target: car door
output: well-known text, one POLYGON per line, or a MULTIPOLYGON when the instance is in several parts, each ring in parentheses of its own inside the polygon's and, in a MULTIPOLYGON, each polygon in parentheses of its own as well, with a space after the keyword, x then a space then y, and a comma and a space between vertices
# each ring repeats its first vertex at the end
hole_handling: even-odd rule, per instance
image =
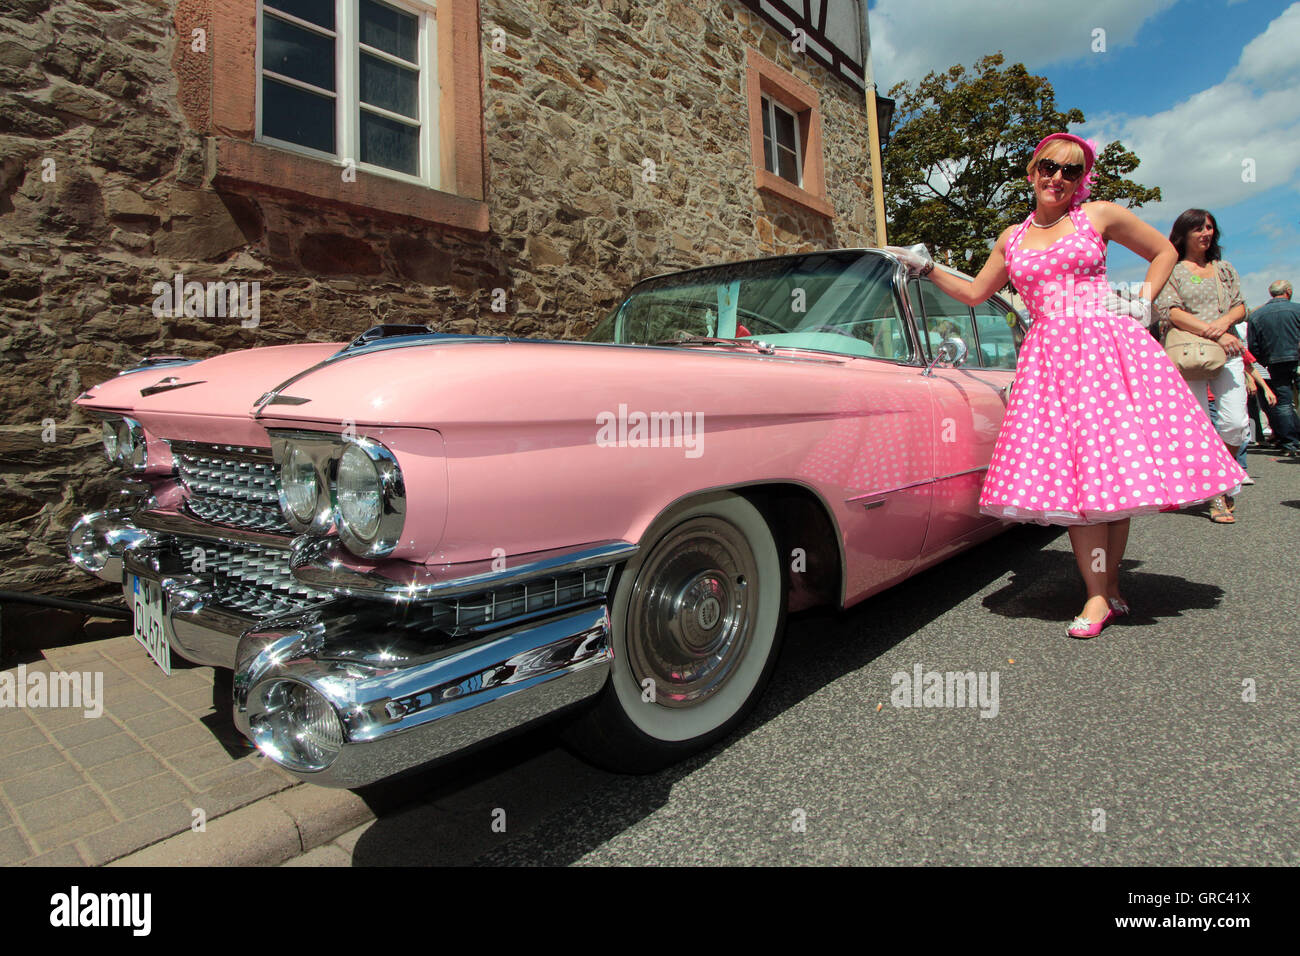
MULTIPOLYGON (((775 346, 803 349, 840 357, 836 374, 842 380, 820 436, 810 447, 797 476, 816 488, 834 489, 831 505, 841 530, 845 561, 845 598, 849 604, 908 576, 918 560, 929 520, 934 439, 929 381, 921 376, 923 366, 895 287, 895 261, 879 253, 846 250, 801 259, 786 277, 742 284, 738 304, 739 319, 753 335, 775 346)), ((719 326, 728 327, 724 308, 719 326)))
POLYGON ((931 517, 921 553, 922 561, 930 561, 959 549, 987 532, 996 519, 979 513, 978 501, 1005 413, 1014 374, 1018 330, 1007 323, 1008 307, 995 297, 972 309, 943 292, 927 279, 912 279, 908 284, 909 302, 927 359, 932 360, 942 340, 954 334, 968 346, 966 361, 958 368, 934 366, 930 375, 935 443, 931 517))

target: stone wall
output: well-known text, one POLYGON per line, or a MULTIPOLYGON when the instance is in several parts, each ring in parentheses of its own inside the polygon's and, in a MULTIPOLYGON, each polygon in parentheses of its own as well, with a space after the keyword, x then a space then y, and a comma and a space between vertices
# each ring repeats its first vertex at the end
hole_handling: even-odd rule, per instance
POLYGON ((442 330, 580 337, 636 279, 676 268, 784 251, 872 244, 873 228, 862 95, 792 51, 785 37, 732 0, 686 3, 655 0, 480 0, 490 233, 483 238, 380 214, 360 215, 275 197, 214 191, 205 181, 204 141, 192 128, 197 110, 178 101, 177 21, 202 3, 140 0, 9 0, 0 16, 0 408, 0 589, 90 594, 96 583, 67 566, 62 539, 79 513, 102 502, 115 476, 97 449, 98 432, 71 407, 78 392, 147 354, 211 355, 225 350, 297 341, 345 339, 378 322, 425 322, 442 330), (754 188, 744 90, 747 45, 820 90, 828 199, 838 214, 832 221, 754 188), (259 280, 260 323, 244 329, 237 319, 156 318, 152 286, 181 272, 187 280, 259 280), (490 310, 491 289, 508 289, 506 313, 490 310), (492 28, 505 30, 506 50, 491 50, 492 28), (655 182, 642 182, 645 159, 655 163, 655 182))

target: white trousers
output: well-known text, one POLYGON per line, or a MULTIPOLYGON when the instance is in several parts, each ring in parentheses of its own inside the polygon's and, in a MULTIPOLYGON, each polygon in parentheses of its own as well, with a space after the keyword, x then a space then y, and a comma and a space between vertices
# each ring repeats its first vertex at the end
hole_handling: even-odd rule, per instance
POLYGON ((1213 417, 1213 422, 1220 437, 1227 445, 1239 447, 1245 441, 1248 432, 1247 391, 1245 384, 1244 362, 1242 356, 1230 357, 1216 375, 1210 379, 1188 380, 1187 384, 1197 399, 1205 413, 1209 418, 1209 402, 1207 387, 1214 391, 1217 415, 1213 417))

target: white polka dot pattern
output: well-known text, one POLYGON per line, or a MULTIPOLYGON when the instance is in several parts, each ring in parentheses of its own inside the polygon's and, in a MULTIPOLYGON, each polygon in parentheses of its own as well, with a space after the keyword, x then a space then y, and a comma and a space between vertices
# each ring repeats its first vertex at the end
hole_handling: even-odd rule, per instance
POLYGON ((1155 339, 1135 320, 1106 313, 1105 243, 1080 208, 1070 212, 1076 230, 1043 250, 1019 250, 1018 243, 1029 225, 1027 219, 1007 243, 1008 274, 1030 311, 1032 323, 1018 357, 1015 382, 979 500, 980 512, 1012 520, 1061 525, 1109 522, 1140 514, 1177 510, 1232 491, 1246 475, 1230 455, 1179 373, 1155 339))

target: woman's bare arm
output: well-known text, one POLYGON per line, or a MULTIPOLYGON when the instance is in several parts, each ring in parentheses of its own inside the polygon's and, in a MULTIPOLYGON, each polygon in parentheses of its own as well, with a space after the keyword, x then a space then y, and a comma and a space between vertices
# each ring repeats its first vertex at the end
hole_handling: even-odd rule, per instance
MULTIPOLYGON (((1117 242, 1148 261, 1150 265, 1144 280, 1143 298, 1153 301, 1163 288, 1178 261, 1178 252, 1169 240, 1126 208, 1110 202, 1099 201, 1085 204, 1082 208, 1104 239, 1117 242)), ((1171 319, 1175 309, 1170 309, 1171 319)))
POLYGON ((936 267, 928 276, 938 288, 959 301, 972 306, 980 304, 1006 285, 1008 281, 1005 258, 1005 246, 1014 227, 1008 227, 1000 235, 983 267, 973 280, 951 274, 936 267))

